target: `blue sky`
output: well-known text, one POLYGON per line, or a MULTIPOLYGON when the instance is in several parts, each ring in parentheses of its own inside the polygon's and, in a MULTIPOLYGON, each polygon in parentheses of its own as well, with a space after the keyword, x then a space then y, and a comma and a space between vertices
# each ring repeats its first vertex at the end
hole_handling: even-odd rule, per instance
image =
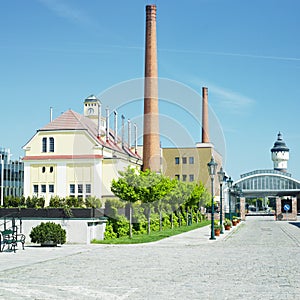
MULTIPOLYGON (((272 168, 270 150, 280 130, 290 150, 289 170, 295 178, 300 179, 300 134, 298 126, 300 91, 300 65, 299 18, 300 4, 299 0, 254 0, 250 1, 232 0, 193 0, 181 1, 161 0, 153 1, 133 0, 127 1, 71 0, 12 0, 0 2, 0 61, 1 133, 0 146, 10 148, 14 159, 23 154, 22 147, 38 130, 49 122, 49 106, 53 107, 54 117, 70 108, 82 114, 83 100, 91 94, 104 95, 109 89, 119 89, 120 83, 144 77, 144 61, 145 4, 157 4, 158 76, 177 82, 180 87, 184 86, 180 103, 176 106, 176 97, 161 103, 161 113, 168 122, 162 123, 163 145, 168 143, 168 130, 173 131, 172 122, 182 127, 194 144, 200 140, 197 116, 191 107, 199 111, 198 103, 189 98, 189 90, 201 93, 202 86, 208 86, 210 107, 216 118, 211 122, 213 127, 220 125, 220 131, 211 137, 216 145, 220 144, 226 160, 225 169, 234 179, 238 179, 240 174, 260 168, 272 168)), ((124 105, 118 104, 121 113, 132 119, 140 117, 142 110, 142 101, 132 101, 124 105)), ((103 102, 104 106, 116 107, 115 101, 104 97, 103 102)), ((178 130, 176 144, 185 143, 178 130)))

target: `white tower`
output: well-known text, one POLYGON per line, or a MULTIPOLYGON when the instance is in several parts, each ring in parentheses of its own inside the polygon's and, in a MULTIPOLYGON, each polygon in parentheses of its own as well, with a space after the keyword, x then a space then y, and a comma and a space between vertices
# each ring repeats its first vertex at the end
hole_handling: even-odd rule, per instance
POLYGON ((90 118, 95 121, 96 119, 96 122, 100 113, 101 116, 101 102, 96 96, 92 95, 91 95, 85 99, 84 104, 84 116, 86 116, 90 118))
POLYGON ((101 102, 96 96, 92 95, 89 96, 89 97, 85 99, 84 104, 84 116, 89 118, 96 123, 98 130, 98 136, 99 138, 102 134, 103 136, 103 131, 105 127, 105 120, 101 115, 101 107, 102 103, 101 102))
POLYGON ((277 170, 283 172, 287 172, 287 163, 289 159, 289 149, 286 145, 282 138, 282 135, 279 131, 278 135, 277 140, 274 144, 273 148, 271 149, 272 159, 272 160, 274 164, 274 170, 277 170))

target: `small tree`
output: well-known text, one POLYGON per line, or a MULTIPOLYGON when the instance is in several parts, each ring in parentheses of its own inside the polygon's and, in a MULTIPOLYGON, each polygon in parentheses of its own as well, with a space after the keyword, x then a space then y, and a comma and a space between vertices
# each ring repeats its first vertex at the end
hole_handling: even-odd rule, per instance
MULTIPOLYGON (((178 212, 178 214, 180 213, 180 209, 181 205, 187 201, 190 195, 191 191, 191 186, 189 183, 178 181, 177 180, 174 188, 168 196, 169 198, 169 202, 171 206, 171 226, 173 229, 173 215, 174 211, 178 212)), ((179 216, 178 222, 179 220, 179 226, 181 226, 181 219, 179 214, 178 218, 179 216)))
POLYGON ((136 170, 129 166, 124 172, 119 172, 120 176, 117 180, 113 179, 111 186, 111 190, 114 194, 115 196, 119 197, 122 201, 129 202, 129 237, 132 238, 132 203, 136 202, 139 198, 138 199, 137 187, 139 184, 139 177, 136 170))
POLYGON ((194 208, 196 208, 197 212, 197 223, 198 221, 198 215, 200 208, 200 207, 205 205, 205 202, 209 201, 210 197, 210 195, 206 189, 202 182, 198 183, 194 183, 192 186, 192 190, 188 199, 187 203, 186 203, 188 207, 190 207, 191 211, 194 208))
POLYGON ((138 190, 138 193, 141 200, 147 206, 148 228, 147 232, 150 234, 151 218, 150 220, 151 210, 151 206, 155 201, 158 205, 160 213, 160 221, 161 219, 161 202, 164 197, 172 190, 175 185, 169 178, 151 171, 147 170, 140 173, 140 178, 138 190))

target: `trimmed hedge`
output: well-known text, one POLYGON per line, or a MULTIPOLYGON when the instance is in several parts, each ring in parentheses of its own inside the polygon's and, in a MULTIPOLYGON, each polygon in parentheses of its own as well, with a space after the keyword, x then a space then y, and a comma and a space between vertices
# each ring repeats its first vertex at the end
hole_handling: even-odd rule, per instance
POLYGON ((66 230, 63 229, 60 224, 57 224, 53 222, 45 222, 47 223, 42 222, 41 224, 33 228, 32 229, 30 234, 31 242, 36 243, 42 244, 50 242, 52 242, 55 244, 64 244, 66 241, 66 230))

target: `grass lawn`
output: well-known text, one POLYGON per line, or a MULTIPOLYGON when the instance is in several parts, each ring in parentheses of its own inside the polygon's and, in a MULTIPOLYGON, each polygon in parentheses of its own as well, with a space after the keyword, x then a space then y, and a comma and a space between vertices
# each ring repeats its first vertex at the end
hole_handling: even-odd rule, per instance
POLYGON ((105 240, 93 240, 92 243, 97 244, 129 244, 144 243, 157 241, 162 239, 168 237, 186 232, 195 229, 206 226, 210 224, 210 220, 206 220, 198 223, 199 224, 195 223, 189 226, 184 225, 186 226, 177 227, 173 229, 166 229, 162 231, 154 231, 149 234, 151 235, 145 234, 134 235, 131 239, 128 237, 124 237, 105 240))

